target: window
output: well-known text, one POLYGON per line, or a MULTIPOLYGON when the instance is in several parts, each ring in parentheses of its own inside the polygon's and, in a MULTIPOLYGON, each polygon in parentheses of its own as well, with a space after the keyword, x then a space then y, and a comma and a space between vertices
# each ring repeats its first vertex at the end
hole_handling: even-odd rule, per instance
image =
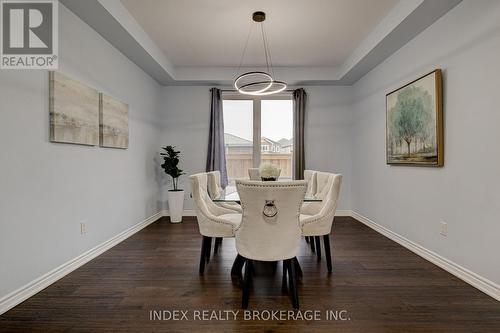
POLYGON ((281 173, 280 178, 288 179, 292 179, 293 170, 292 166, 293 160, 292 152, 293 154, 293 102, 291 99, 283 100, 272 100, 266 99, 261 101, 261 138, 272 142, 272 153, 261 155, 261 162, 274 164, 281 168, 281 173))
POLYGON ((234 191, 234 180, 240 178, 248 178, 248 168, 259 167, 261 163, 273 163, 282 169, 280 178, 291 179, 293 167, 293 103, 290 95, 282 95, 270 97, 252 98, 232 93, 223 95, 224 123, 226 160, 229 182, 228 191, 234 191))
POLYGON ((248 173, 247 169, 253 167, 253 100, 223 100, 224 132, 226 163, 229 184, 228 185, 228 193, 235 191, 235 187, 234 180, 240 178, 246 178, 248 173))

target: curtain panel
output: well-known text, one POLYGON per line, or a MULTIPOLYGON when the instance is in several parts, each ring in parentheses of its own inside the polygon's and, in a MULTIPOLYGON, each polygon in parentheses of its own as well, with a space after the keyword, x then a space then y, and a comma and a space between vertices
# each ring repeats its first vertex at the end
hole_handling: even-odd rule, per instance
POLYGON ((226 187, 228 183, 226 164, 224 136, 223 108, 222 105, 222 93, 220 89, 214 88, 210 88, 210 120, 208 144, 208 149, 206 167, 206 171, 220 171, 221 177, 221 183, 222 189, 226 187))
POLYGON ((300 88, 293 91, 294 124, 293 122, 294 130, 294 141, 293 145, 294 163, 294 169, 293 178, 299 180, 304 179, 305 161, 305 153, 304 136, 306 105, 307 99, 307 95, 304 89, 300 88))

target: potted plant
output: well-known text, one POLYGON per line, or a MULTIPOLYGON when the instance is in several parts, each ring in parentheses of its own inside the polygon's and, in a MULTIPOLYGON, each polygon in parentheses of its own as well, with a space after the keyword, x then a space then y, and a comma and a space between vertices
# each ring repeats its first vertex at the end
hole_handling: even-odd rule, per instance
POLYGON ((281 169, 274 165, 269 163, 265 163, 260 166, 260 173, 262 181, 276 181, 280 175, 281 171, 281 169))
POLYGON ((161 165, 167 175, 171 176, 173 181, 173 189, 168 190, 168 203, 169 207, 170 219, 171 223, 177 223, 182 222, 183 209, 184 197, 184 190, 178 188, 178 181, 180 176, 184 174, 183 170, 178 168, 180 151, 176 151, 174 146, 169 146, 161 148, 166 152, 164 153, 160 153, 164 161, 161 165))

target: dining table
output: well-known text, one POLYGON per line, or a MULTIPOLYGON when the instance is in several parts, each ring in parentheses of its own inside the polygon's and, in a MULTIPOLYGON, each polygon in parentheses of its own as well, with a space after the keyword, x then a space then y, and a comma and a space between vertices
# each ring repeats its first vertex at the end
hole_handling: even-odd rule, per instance
MULTIPOLYGON (((242 269, 246 259, 239 254, 238 253, 232 265, 231 272, 231 277, 234 284, 241 286, 242 278, 242 269)), ((235 203, 239 204, 241 203, 239 195, 237 191, 223 191, 218 197, 213 199, 213 202, 228 203, 235 203)), ((314 202, 321 203, 322 199, 312 196, 305 196, 302 202, 314 202)), ((297 266, 299 274, 299 279, 301 278, 302 272, 300 265, 297 260, 297 266)), ((272 262, 274 269, 278 262, 272 262)))
MULTIPOLYGON (((235 203, 241 204, 239 195, 237 191, 225 193, 227 192, 223 191, 219 196, 219 197, 213 199, 213 202, 235 203)), ((323 200, 312 196, 305 196, 303 200, 303 202, 320 202, 323 200)))

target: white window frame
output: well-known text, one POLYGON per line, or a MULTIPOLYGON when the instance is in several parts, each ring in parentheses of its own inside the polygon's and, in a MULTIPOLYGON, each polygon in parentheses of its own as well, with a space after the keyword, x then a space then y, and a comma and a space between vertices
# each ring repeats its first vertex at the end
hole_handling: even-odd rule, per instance
MULTIPOLYGON (((261 155, 261 100, 292 100, 293 96, 291 92, 283 92, 275 95, 269 96, 253 96, 240 94, 235 91, 222 91, 222 100, 244 100, 253 101, 253 146, 252 163, 254 168, 260 167, 261 155)), ((294 165, 296 157, 292 156, 292 165, 294 165)))

